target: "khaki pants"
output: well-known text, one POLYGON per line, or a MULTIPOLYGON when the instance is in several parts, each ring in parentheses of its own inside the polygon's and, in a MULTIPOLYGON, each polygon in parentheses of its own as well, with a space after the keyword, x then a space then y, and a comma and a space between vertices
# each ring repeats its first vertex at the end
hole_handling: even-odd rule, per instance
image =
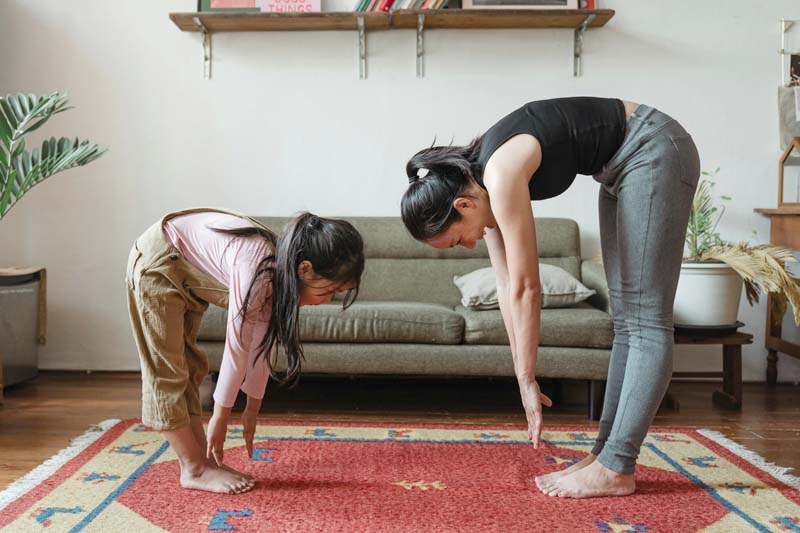
POLYGON ((196 343, 202 317, 210 302, 227 309, 228 299, 227 288, 189 263, 167 239, 163 231, 163 225, 168 219, 181 214, 217 210, 199 209, 173 213, 152 226, 136 240, 130 254, 126 272, 129 310, 133 331, 140 357, 142 373, 142 423, 157 430, 174 430, 188 425, 190 416, 202 415, 199 388, 209 369, 208 357, 198 347, 196 343))

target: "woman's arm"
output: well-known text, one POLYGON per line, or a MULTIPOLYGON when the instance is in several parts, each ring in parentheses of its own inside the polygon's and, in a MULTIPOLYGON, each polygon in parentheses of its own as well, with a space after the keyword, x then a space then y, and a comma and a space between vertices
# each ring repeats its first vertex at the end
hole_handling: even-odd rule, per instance
POLYGON ((508 296, 508 271, 505 252, 505 245, 502 234, 498 228, 495 228, 487 230, 485 239, 491 262, 496 278, 498 302, 503 320, 507 333, 514 363, 515 375, 517 367, 517 359, 515 342, 515 338, 509 305, 508 296))
POLYGON ((537 140, 527 135, 519 135, 506 142, 493 155, 484 171, 484 182, 488 191, 497 228, 487 233, 487 242, 497 277, 499 302, 511 345, 516 374, 529 423, 529 436, 537 447, 541 429, 541 404, 550 405, 550 399, 541 394, 535 380, 540 324, 541 293, 534 219, 529 198, 528 181, 541 162, 541 151, 537 140))

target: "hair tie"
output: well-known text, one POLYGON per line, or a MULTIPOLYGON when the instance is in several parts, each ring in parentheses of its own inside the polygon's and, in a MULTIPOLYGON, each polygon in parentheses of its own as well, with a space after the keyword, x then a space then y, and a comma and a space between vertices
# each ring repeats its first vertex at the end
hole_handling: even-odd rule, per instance
POLYGON ((417 182, 420 178, 420 176, 416 174, 408 177, 408 181, 409 185, 417 182))
POLYGON ((309 218, 307 225, 309 228, 314 229, 318 228, 321 224, 320 218, 316 215, 312 214, 309 218))

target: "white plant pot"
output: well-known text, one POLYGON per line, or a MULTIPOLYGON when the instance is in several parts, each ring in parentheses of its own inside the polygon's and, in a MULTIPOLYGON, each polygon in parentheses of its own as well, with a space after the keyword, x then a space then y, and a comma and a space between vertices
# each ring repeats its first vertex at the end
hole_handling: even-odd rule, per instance
POLYGON ((736 324, 743 283, 738 273, 725 263, 719 262, 683 262, 674 304, 674 323, 678 325, 701 326, 723 326, 736 324))

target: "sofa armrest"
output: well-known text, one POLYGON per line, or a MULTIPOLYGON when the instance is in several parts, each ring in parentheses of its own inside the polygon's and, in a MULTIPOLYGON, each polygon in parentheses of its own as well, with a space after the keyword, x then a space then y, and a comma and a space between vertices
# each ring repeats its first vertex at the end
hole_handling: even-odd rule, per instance
POLYGON ((595 307, 610 314, 609 295, 609 291, 603 265, 593 260, 583 260, 581 264, 581 272, 582 282, 587 288, 595 290, 596 294, 589 298, 588 302, 595 307))

